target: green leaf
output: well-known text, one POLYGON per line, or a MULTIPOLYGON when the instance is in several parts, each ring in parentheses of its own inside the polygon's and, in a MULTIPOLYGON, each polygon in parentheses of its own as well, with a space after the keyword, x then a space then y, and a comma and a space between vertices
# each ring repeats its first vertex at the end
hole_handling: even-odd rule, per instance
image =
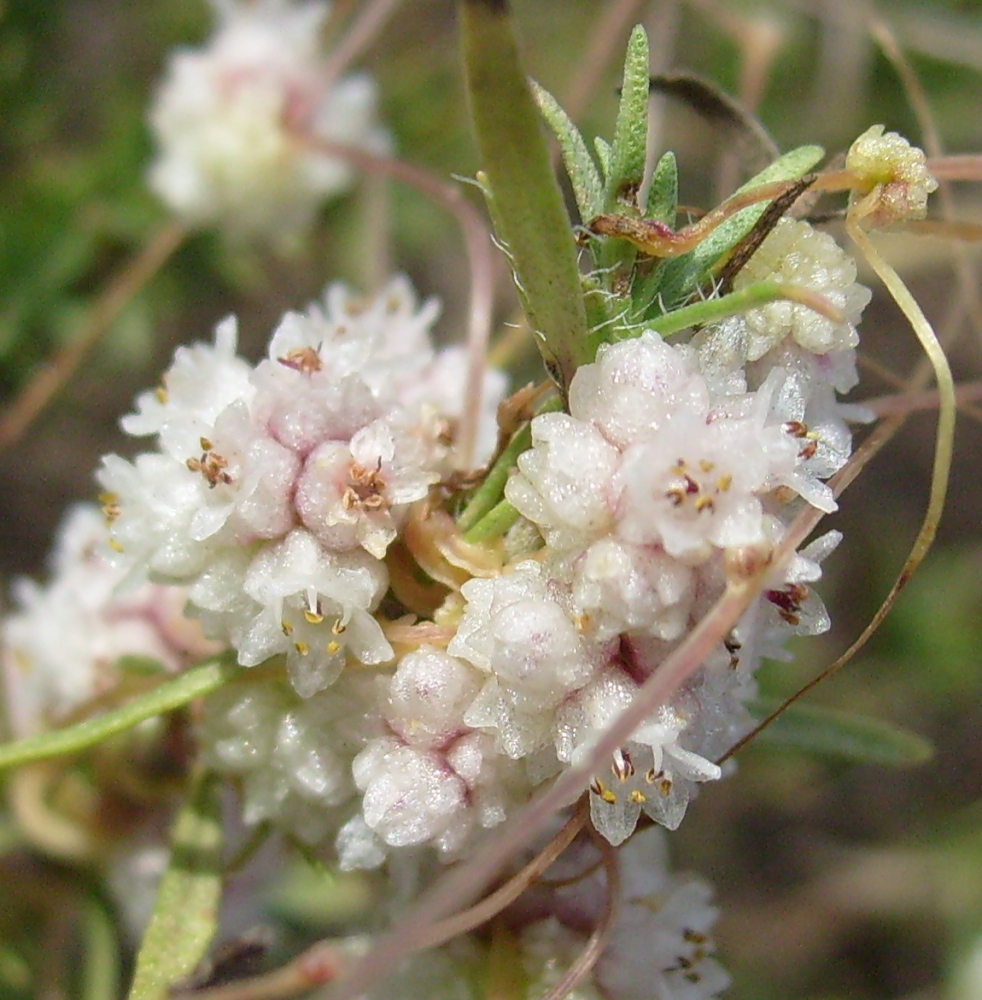
POLYGON ((203 775, 193 788, 188 801, 177 816, 171 840, 172 850, 169 866, 161 881, 152 917, 139 951, 129 1000, 164 1000, 173 985, 189 977, 206 954, 217 928, 222 889, 222 860, 223 834, 221 818, 220 781, 215 775, 203 775))
MULTIPOLYGON (((693 259, 707 267, 747 235, 771 202, 763 202, 745 209, 723 223, 693 250, 693 259)), ((807 145, 788 152, 736 190, 738 194, 772 182, 798 179, 814 167, 824 157, 824 149, 815 145, 807 145)))
POLYGON ((305 862, 298 862, 291 865, 278 881, 268 904, 278 916, 294 924, 318 929, 335 928, 341 929, 366 916, 376 902, 373 883, 365 872, 332 872, 315 869, 305 862))
POLYGON ((565 167, 573 188, 581 220, 585 222, 602 212, 604 203, 603 180, 580 132, 552 95, 533 80, 531 84, 536 101, 543 116, 554 132, 559 142, 565 167))
POLYGON ((660 159, 653 174, 647 200, 646 217, 656 219, 674 228, 676 222, 678 199, 678 170, 675 154, 668 150, 660 159))
POLYGON ((600 136, 594 137, 594 145, 598 160, 600 162, 602 171, 605 178, 610 176, 612 150, 610 144, 600 136))
MULTIPOLYGON (((514 434, 486 475, 482 484, 478 487, 457 519, 457 527, 465 533, 495 507, 504 495, 504 487, 517 463, 518 456, 531 447, 532 440, 531 423, 526 423, 514 434)), ((538 413, 554 412, 562 408, 562 401, 556 398, 549 400, 539 408, 538 413)))
MULTIPOLYGON (((934 747, 924 737, 886 721, 830 708, 796 703, 790 706, 756 737, 759 742, 785 747, 791 747, 864 764, 876 764, 900 767, 921 764, 933 757, 934 747)), ((747 706, 757 719, 764 719, 782 704, 780 699, 758 698, 747 706)))
POLYGON ((629 40, 625 60, 623 84, 609 166, 606 177, 605 212, 624 211, 625 208, 637 210, 637 193, 643 179, 647 150, 649 75, 649 54, 647 36, 640 24, 633 29, 629 40))
POLYGON ((23 764, 79 752, 93 746, 150 718, 180 708, 197 698, 215 691, 241 672, 241 668, 225 658, 190 669, 120 707, 68 727, 0 746, 0 770, 23 764))
POLYGON ((84 961, 82 974, 81 993, 82 1000, 116 1000, 119 993, 119 976, 120 954, 119 943, 111 916, 99 901, 93 898, 88 900, 82 914, 82 926, 84 945, 84 961))
POLYGON ((521 65, 506 3, 496 0, 459 0, 464 60, 471 111, 487 185, 491 193, 500 236, 506 246, 530 322, 537 334, 537 343, 551 373, 565 390, 579 365, 592 360, 593 350, 589 344, 573 233, 552 167, 537 109, 521 65))

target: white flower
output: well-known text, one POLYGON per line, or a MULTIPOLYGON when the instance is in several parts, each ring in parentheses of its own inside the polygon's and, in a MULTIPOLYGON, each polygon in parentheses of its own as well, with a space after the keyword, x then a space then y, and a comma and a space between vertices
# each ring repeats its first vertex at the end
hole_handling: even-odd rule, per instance
POLYGON ((98 507, 78 505, 70 509, 61 526, 52 555, 52 577, 44 587, 24 578, 15 583, 14 594, 18 608, 3 620, 3 664, 7 707, 13 731, 23 737, 60 722, 65 715, 98 695, 112 690, 121 679, 119 660, 150 661, 174 672, 218 650, 205 640, 197 623, 182 616, 186 595, 183 590, 147 584, 134 589, 120 588, 124 572, 105 560, 106 528, 98 507))
POLYGON ((595 969, 595 979, 603 994, 614 1000, 708 1000, 717 996, 729 985, 730 977, 711 956, 714 947, 710 934, 719 912, 710 905, 711 888, 696 877, 670 873, 665 858, 664 839, 657 830, 649 830, 633 838, 620 853, 624 899, 612 936, 595 969))
POLYGON ((207 699, 199 732, 206 766, 242 781, 245 820, 250 826, 267 820, 311 844, 320 844, 335 834, 351 811, 345 807, 355 795, 350 762, 379 727, 374 705, 374 678, 357 673, 338 682, 326 693, 302 699, 283 684, 238 682, 224 688, 207 699))
POLYGON ((790 476, 796 467, 798 447, 779 424, 768 424, 771 394, 762 392, 752 400, 752 410, 745 416, 719 416, 687 410, 678 411, 659 433, 643 439, 626 451, 619 475, 624 488, 618 510, 618 534, 636 544, 661 544, 668 553, 694 565, 707 559, 714 550, 760 544, 764 539, 761 497, 790 476))
POLYGON ((325 87, 317 38, 328 8, 321 2, 292 3, 287 0, 214 0, 219 26, 205 47, 174 52, 149 117, 160 152, 150 171, 150 185, 173 210, 194 225, 220 223, 233 232, 277 236, 304 227, 323 200, 349 185, 352 172, 347 165, 304 145, 304 136, 380 150, 386 146, 385 134, 375 125, 375 87, 365 75, 349 76, 325 87))
POLYGON ((818 294, 843 311, 847 321, 838 324, 804 305, 786 301, 778 301, 748 310, 741 317, 745 340, 744 344, 745 360, 755 361, 785 338, 791 338, 804 349, 817 355, 853 348, 858 344, 858 336, 855 327, 871 297, 870 290, 856 283, 856 265, 831 236, 815 229, 807 222, 782 218, 734 279, 734 290, 739 291, 761 280, 792 285, 818 294))
POLYGON ((564 607, 550 590, 540 564, 530 561, 519 564, 511 573, 490 580, 474 579, 465 584, 461 591, 468 602, 456 634, 447 651, 473 664, 488 675, 483 687, 463 718, 469 726, 494 732, 501 751, 516 760, 550 743, 552 712, 567 696, 586 684, 599 666, 598 652, 582 639, 564 607))
MULTIPOLYGON (((691 875, 673 873, 669 867, 664 834, 654 828, 638 833, 616 854, 620 870, 620 894, 608 944, 588 978, 570 995, 585 1000, 712 1000, 729 984, 729 976, 714 959, 711 932, 717 917, 709 886, 691 875)), ((599 874, 589 874, 594 855, 585 845, 575 844, 555 866, 556 878, 569 881, 539 898, 518 939, 526 972, 531 981, 529 995, 539 996, 556 984, 582 950, 584 935, 601 921, 608 901, 599 874)))
MULTIPOLYGON (((131 461, 107 455, 100 475, 116 561, 136 580, 147 578, 187 586, 192 612, 216 640, 232 644, 245 667, 285 653, 296 691, 308 696, 336 680, 350 658, 373 666, 394 657, 374 613, 389 584, 384 559, 410 511, 449 470, 450 442, 446 435, 464 405, 461 386, 455 400, 441 376, 434 376, 442 361, 430 342, 430 328, 439 310, 433 301, 420 304, 407 280, 398 276, 376 296, 361 300, 340 285, 329 288, 322 304, 284 317, 273 335, 267 358, 254 369, 235 355, 235 323, 226 320, 217 328, 215 344, 179 349, 160 393, 140 395, 137 412, 123 419, 124 428, 135 435, 156 435, 156 447, 131 461)), ((490 417, 499 396, 486 399, 485 416, 490 417)))

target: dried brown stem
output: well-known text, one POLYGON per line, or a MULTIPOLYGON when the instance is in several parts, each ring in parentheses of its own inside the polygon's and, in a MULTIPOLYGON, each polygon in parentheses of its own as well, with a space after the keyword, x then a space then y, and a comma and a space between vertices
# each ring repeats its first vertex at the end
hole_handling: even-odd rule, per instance
POLYGON ((485 924, 520 897, 525 890, 545 871, 554 863, 586 825, 586 811, 581 803, 568 821, 531 861, 500 887, 471 908, 444 920, 431 924, 427 935, 418 946, 418 950, 435 947, 485 924))
POLYGON ((175 991, 171 996, 193 1000, 284 1000, 334 980, 344 971, 347 958, 337 946, 326 942, 318 942, 286 965, 263 975, 241 979, 225 985, 198 990, 175 991))
POLYGON ((606 874, 605 907, 601 918, 581 951, 559 982, 543 996, 542 1000, 562 1000, 572 993, 593 969, 606 947, 616 921, 620 898, 620 871, 618 853, 602 836, 595 834, 594 838, 600 851, 606 874))
POLYGON ((162 228, 114 278, 91 310, 83 330, 58 352, 48 365, 39 369, 26 383, 0 419, 0 451, 17 443, 40 414, 64 387, 89 353, 139 291, 149 282, 185 239, 187 231, 183 223, 171 222, 162 228))

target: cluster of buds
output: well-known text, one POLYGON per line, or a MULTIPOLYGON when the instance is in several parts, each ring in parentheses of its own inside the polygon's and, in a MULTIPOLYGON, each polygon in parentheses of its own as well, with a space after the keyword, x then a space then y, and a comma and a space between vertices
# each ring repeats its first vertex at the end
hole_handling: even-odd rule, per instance
MULTIPOLYGON (((461 348, 436 349, 430 334, 439 309, 398 276, 369 298, 332 284, 320 302, 281 318, 258 365, 238 355, 235 319, 218 324, 213 341, 180 348, 158 388, 141 395, 122 429, 151 443, 132 460, 109 454, 98 471, 103 509, 80 508, 65 522, 47 588, 22 582, 3 632, 7 703, 16 736, 31 736, 111 702, 129 661, 175 674, 218 652, 237 664, 234 679, 202 702, 192 726, 202 765, 239 789, 243 822, 270 825, 349 870, 409 866, 420 880, 433 858, 453 862, 477 854, 486 836, 559 775, 581 767, 616 720, 734 582, 734 568, 749 561, 767 570, 757 595, 730 629, 565 803, 586 813, 607 857, 624 844, 605 897, 590 848, 579 841, 561 862, 576 876, 530 895, 507 916, 529 982, 552 990, 586 935, 609 923, 609 945, 577 996, 708 1000, 725 988, 727 977, 711 956, 714 912, 701 882, 668 874, 662 829, 677 830, 699 785, 722 778, 721 759, 754 726, 749 708, 762 658, 787 659, 786 639, 826 631, 830 619, 813 586, 840 535, 828 532, 786 559, 773 558, 802 509, 836 510, 828 481, 851 457, 853 424, 868 419, 864 409, 839 401, 856 383, 857 324, 870 296, 840 246, 806 222, 783 218, 773 222, 730 282, 734 292, 791 287, 829 305, 825 313, 779 295, 694 326, 670 342, 643 321, 611 322, 606 340, 568 379, 515 433, 502 372, 485 371, 480 408, 464 398, 468 359, 461 348), (468 505, 493 481, 510 516, 501 531, 467 533, 468 505), (477 471, 463 477, 454 460, 460 422, 477 414, 477 471)), ((151 183, 191 223, 220 222, 243 232, 284 232, 305 225, 320 198, 345 185, 349 169, 299 141, 302 135, 383 148, 385 136, 372 124, 373 88, 366 78, 327 79, 315 41, 326 7, 264 0, 219 5, 220 27, 208 49, 176 55, 150 118, 162 148, 151 183)), ((872 129, 847 158, 863 220, 873 226, 920 215, 932 183, 920 154, 898 137, 872 129)), ((485 945, 476 938, 406 977, 406 989, 434 990, 485 945)))

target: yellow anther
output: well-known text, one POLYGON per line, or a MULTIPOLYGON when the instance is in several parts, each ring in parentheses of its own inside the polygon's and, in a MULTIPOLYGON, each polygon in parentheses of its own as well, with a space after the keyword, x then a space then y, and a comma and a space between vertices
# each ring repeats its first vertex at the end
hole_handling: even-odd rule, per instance
POLYGON ((295 650, 302 656, 307 656, 309 653, 309 648, 306 642, 298 641, 294 643, 295 650))
POLYGON ((719 477, 717 481, 717 489, 721 492, 727 492, 731 487, 733 480, 733 476, 730 474, 724 474, 719 477))
POLYGON ((641 790, 636 789, 631 791, 630 796, 631 803, 642 804, 648 800, 641 790))
POLYGON ((326 646, 326 651, 328 655, 332 655, 336 653, 340 650, 341 646, 339 642, 332 640, 326 646))
POLYGON ((714 463, 706 459, 701 459, 698 464, 700 469, 705 473, 709 473, 714 469, 715 465, 714 463))
POLYGON ((304 609, 303 613, 305 619, 309 624, 316 625, 320 624, 324 619, 323 615, 315 611, 308 609, 304 609))
POLYGON ((289 637, 293 634, 294 629, 293 624, 286 620, 281 621, 281 628, 284 634, 289 637))
POLYGON ((704 510, 712 511, 714 509, 715 505, 713 498, 706 495, 702 495, 696 499, 695 504, 696 511, 701 513, 704 510))

